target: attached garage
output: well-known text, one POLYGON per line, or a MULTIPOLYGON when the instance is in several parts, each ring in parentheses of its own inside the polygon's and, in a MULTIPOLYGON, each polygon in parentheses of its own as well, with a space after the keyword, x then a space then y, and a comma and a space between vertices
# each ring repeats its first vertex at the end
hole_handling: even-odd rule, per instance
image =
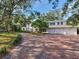
POLYGON ((70 35, 77 35, 78 30, 77 29, 79 26, 76 26, 68 25, 66 20, 56 20, 54 21, 48 21, 49 28, 47 29, 47 33, 53 34, 57 34, 70 35))
POLYGON ((71 35, 77 35, 77 28, 75 26, 74 28, 68 27, 64 28, 66 27, 62 28, 51 28, 47 30, 48 33, 53 34, 58 34, 71 35))

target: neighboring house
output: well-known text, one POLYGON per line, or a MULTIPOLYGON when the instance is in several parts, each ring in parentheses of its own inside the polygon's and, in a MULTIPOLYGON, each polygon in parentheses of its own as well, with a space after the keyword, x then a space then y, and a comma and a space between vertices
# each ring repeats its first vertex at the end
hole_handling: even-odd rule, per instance
POLYGON ((75 26, 67 25, 67 21, 65 20, 56 20, 54 21, 50 21, 48 22, 49 26, 48 30, 47 28, 47 33, 54 34, 58 34, 71 35, 77 35, 77 26, 75 26))
POLYGON ((22 31, 30 31, 35 32, 36 31, 35 28, 34 29, 31 25, 31 22, 30 24, 26 24, 26 26, 21 28, 22 31))
POLYGON ((26 26, 21 28, 21 30, 26 31, 32 31, 32 29, 31 24, 26 24, 26 26))

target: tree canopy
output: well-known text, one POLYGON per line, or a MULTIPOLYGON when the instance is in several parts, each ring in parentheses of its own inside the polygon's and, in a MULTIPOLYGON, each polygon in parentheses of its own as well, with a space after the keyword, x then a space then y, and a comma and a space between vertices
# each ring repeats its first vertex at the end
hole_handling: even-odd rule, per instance
POLYGON ((42 32, 46 31, 47 27, 48 29, 48 24, 44 18, 40 18, 40 17, 32 23, 32 25, 35 29, 36 27, 37 32, 42 32))
MULTIPOLYGON (((15 22, 18 22, 22 25, 24 25, 25 22, 28 23, 32 22, 29 20, 32 19, 36 17, 38 17, 36 16, 41 14, 37 11, 31 11, 30 9, 35 2, 38 1, 41 3, 41 0, 0 0, 0 27, 2 28, 6 28, 4 29, 10 30, 12 26, 13 25, 12 20, 15 20, 15 22), (30 12, 32 16, 32 18, 30 17, 26 18, 26 14, 25 16, 23 12, 22 14, 22 10, 28 12, 30 12)), ((63 9, 62 7, 62 12, 58 11, 54 12, 52 11, 48 13, 46 13, 48 14, 44 16, 43 14, 41 17, 42 19, 49 20, 47 19, 52 20, 53 19, 54 20, 59 19, 63 19, 63 18, 68 16, 70 12, 71 14, 72 15, 68 17, 68 24, 71 23, 73 23, 73 25, 78 25, 79 23, 79 16, 78 18, 79 12, 79 0, 67 0, 67 2, 65 2, 63 9)), ((50 6, 54 9, 58 6, 59 2, 59 0, 48 0, 48 3, 52 3, 52 6, 50 6)), ((39 20, 37 21, 35 22, 37 22, 41 21, 39 20)))

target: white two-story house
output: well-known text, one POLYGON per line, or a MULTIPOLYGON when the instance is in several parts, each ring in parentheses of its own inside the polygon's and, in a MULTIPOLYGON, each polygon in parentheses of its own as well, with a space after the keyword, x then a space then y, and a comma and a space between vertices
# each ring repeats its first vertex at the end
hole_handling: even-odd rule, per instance
POLYGON ((47 28, 47 33, 54 34, 58 34, 71 35, 77 35, 77 26, 75 26, 67 25, 67 24, 66 20, 57 20, 53 21, 50 21, 48 22, 49 26, 48 30, 47 28))

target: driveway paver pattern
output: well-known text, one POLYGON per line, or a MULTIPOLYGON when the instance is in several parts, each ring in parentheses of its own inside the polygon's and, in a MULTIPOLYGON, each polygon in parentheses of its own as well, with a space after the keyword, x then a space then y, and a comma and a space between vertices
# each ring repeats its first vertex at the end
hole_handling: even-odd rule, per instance
POLYGON ((21 34, 23 39, 22 38, 22 43, 13 49, 9 54, 9 55, 6 56, 2 59, 79 59, 79 35, 75 36, 71 36, 57 35, 49 35, 49 34, 37 36, 38 35, 35 35, 31 34, 23 33, 21 34))

